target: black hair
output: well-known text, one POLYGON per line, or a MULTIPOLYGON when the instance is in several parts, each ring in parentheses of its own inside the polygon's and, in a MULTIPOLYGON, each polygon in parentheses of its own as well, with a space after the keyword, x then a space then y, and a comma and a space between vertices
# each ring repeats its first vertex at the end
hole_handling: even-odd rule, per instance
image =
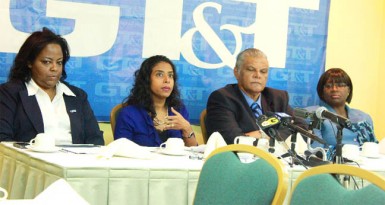
POLYGON ((26 40, 22 45, 20 49, 15 58, 8 77, 8 81, 20 80, 24 82, 27 82, 31 80, 32 74, 31 69, 27 66, 33 63, 42 50, 49 44, 57 44, 61 47, 63 55, 62 74, 60 80, 64 81, 67 76, 65 69, 65 63, 69 60, 70 56, 69 47, 66 40, 59 35, 57 35, 47 28, 45 26, 41 31, 37 31, 32 33, 26 40))
POLYGON ((180 97, 180 93, 177 84, 177 75, 175 66, 171 60, 164 56, 160 55, 155 55, 143 61, 141 65, 139 70, 135 71, 135 81, 132 89, 131 90, 129 95, 124 102, 124 105, 139 105, 145 108, 149 112, 151 117, 154 118, 156 117, 156 114, 151 95, 151 74, 153 69, 158 63, 163 62, 170 64, 174 73, 173 78, 175 83, 172 91, 170 95, 166 100, 166 104, 171 107, 179 108, 182 104, 180 97))
POLYGON ((323 91, 325 84, 331 81, 331 82, 336 83, 345 83, 350 89, 349 95, 348 96, 346 100, 346 102, 350 103, 352 99, 353 93, 353 85, 351 80, 349 76, 345 71, 340 68, 331 68, 323 73, 320 78, 318 82, 317 88, 317 92, 320 99, 324 101, 323 91))

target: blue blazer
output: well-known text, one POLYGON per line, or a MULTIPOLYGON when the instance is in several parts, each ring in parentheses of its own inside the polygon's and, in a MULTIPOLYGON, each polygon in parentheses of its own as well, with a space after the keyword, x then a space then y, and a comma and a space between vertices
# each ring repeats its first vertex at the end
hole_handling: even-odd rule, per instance
MULTIPOLYGON (((39 133, 44 133, 44 127, 42 115, 37 100, 35 96, 28 96, 28 92, 25 83, 21 81, 15 82, 8 82, 0 85, 0 141, 21 141, 28 142, 32 139, 39 133)), ((99 126, 93 112, 87 99, 87 94, 81 89, 64 82, 77 97, 63 95, 67 112, 69 116, 72 136, 72 142, 75 144, 91 144, 104 145, 103 132, 99 130, 99 126)))
MULTIPOLYGON (((376 142, 376 138, 374 134, 374 128, 372 118, 366 113, 362 111, 357 109, 351 108, 347 105, 345 105, 348 115, 349 120, 351 121, 352 125, 351 127, 347 127, 342 129, 342 144, 354 144, 360 146, 366 141, 376 142), (360 141, 360 136, 362 136, 364 141, 360 141)), ((313 130, 315 134, 326 141, 330 145, 336 146, 337 142, 337 126, 329 120, 323 120, 319 127, 313 130)), ((321 106, 325 107, 329 111, 336 113, 334 109, 324 101, 320 100, 319 106, 310 106, 305 108, 310 112, 314 112, 321 106)), ((320 147, 325 146, 313 141, 312 147, 320 147)), ((326 145, 325 148, 329 148, 326 145)))
MULTIPOLYGON (((154 126, 153 121, 148 113, 144 108, 137 105, 128 105, 130 106, 123 107, 117 118, 114 134, 114 139, 126 138, 134 142, 139 145, 143 146, 156 147, 160 146, 163 142, 159 136, 154 126)), ((166 133, 169 138, 182 138, 182 130, 167 130, 166 133)), ((188 112, 183 105, 182 108, 177 111, 187 120, 189 120, 188 112)), ((169 116, 174 115, 169 108, 168 113, 169 116)))

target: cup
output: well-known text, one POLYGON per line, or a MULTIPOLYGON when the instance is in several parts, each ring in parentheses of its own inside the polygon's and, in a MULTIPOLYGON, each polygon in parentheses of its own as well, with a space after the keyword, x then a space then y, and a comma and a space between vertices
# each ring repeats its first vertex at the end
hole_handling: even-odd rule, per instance
POLYGON ((379 145, 377 143, 373 142, 365 142, 362 146, 362 156, 371 158, 375 158, 379 157, 379 145))
POLYGON ((242 144, 254 146, 254 144, 253 144, 256 139, 257 138, 246 136, 237 136, 234 140, 234 144, 242 144))
POLYGON ((35 138, 30 141, 31 146, 35 148, 37 148, 43 150, 49 150, 55 147, 55 139, 54 137, 44 133, 38 133, 35 138))
POLYGON ((355 161, 353 160, 357 160, 359 157, 360 152, 359 151, 359 146, 352 144, 345 144, 344 146, 343 144, 342 151, 342 157, 355 161))
POLYGON ((168 138, 166 142, 165 142, 160 145, 160 149, 165 152, 172 153, 180 153, 184 152, 184 141, 180 138, 168 138))
POLYGON ((3 189, 5 188, 0 187, 0 201, 6 200, 8 196, 8 194, 7 190, 3 189))

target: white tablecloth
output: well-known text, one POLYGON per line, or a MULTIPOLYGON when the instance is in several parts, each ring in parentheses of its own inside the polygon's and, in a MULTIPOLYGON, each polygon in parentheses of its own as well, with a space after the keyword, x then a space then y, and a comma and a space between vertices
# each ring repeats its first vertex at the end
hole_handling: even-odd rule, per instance
POLYGON ((98 159, 95 154, 75 154, 58 152, 54 153, 39 153, 27 150, 22 150, 12 147, 12 144, 6 143, 0 143, 0 185, 9 191, 9 199, 32 199, 52 183, 58 179, 63 178, 85 199, 92 205, 105 204, 168 204, 192 204, 193 199, 200 171, 203 164, 203 160, 190 160, 188 155, 184 156, 170 156, 159 154, 155 154, 152 160, 142 160, 119 157, 114 157, 108 160, 102 159, 98 159))
MULTIPOLYGON (((173 205, 192 204, 200 171, 204 161, 189 159, 189 156, 171 156, 154 153, 151 160, 143 160, 120 157, 114 157, 108 160, 97 158, 95 154, 75 154, 58 152, 54 153, 39 153, 27 150, 22 150, 15 148, 9 143, 0 143, 0 186, 9 191, 9 199, 32 199, 57 179, 63 178, 86 200, 92 205, 105 204, 140 204, 173 205)), ((362 158, 358 160, 360 167, 385 175, 385 155, 377 159, 362 158)), ((295 166, 291 168, 288 165, 287 170, 290 177, 287 198, 289 197, 291 188, 297 178, 306 169, 300 166, 295 166)))

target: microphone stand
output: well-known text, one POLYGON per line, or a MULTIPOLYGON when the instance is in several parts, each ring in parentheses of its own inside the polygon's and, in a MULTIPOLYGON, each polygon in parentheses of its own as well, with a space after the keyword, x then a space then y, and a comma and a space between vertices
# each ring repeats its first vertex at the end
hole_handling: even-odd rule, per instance
MULTIPOLYGON (((342 142, 343 134, 342 136, 343 128, 344 128, 342 124, 337 124, 336 127, 337 127, 336 144, 336 152, 335 163, 337 164, 341 164, 343 163, 342 150, 343 145, 342 142)), ((348 175, 340 176, 342 175, 337 175, 340 183, 342 185, 346 188, 349 188, 350 182, 350 176, 348 175)))
MULTIPOLYGON (((288 146, 280 135, 278 131, 273 128, 270 128, 268 131, 270 138, 278 139, 276 140, 286 149, 287 153, 282 155, 280 158, 284 158, 289 156, 291 157, 291 161, 289 164, 291 168, 292 168, 295 163, 296 162, 297 162, 302 165, 305 169, 309 169, 308 168, 303 162, 304 159, 297 155, 295 151, 295 143, 294 141, 294 146, 292 142, 291 147, 291 148, 288 146)), ((296 131, 295 136, 296 136, 296 132, 297 133, 296 131)), ((295 137, 295 141, 296 141, 296 139, 295 137)))
MULTIPOLYGON (((292 134, 291 138, 292 144, 291 143, 292 148, 291 149, 293 153, 296 157, 295 158, 300 164, 310 166, 316 166, 330 163, 322 160, 316 157, 317 158, 310 158, 310 157, 306 160, 296 154, 295 150, 296 138, 297 133, 303 134, 305 136, 309 138, 311 138, 321 143, 326 144, 326 143, 324 140, 312 135, 306 130, 300 127, 293 124, 289 121, 282 121, 282 124, 291 130, 292 134), (301 162, 300 157, 302 160, 301 162), (309 160, 312 159, 312 161, 309 160)), ((323 155, 326 156, 326 155, 327 154, 323 155)))
POLYGON ((292 150, 295 155, 296 153, 295 149, 297 140, 297 133, 299 132, 295 131, 293 133, 292 131, 291 140, 291 150, 292 150))
POLYGON ((269 141, 269 145, 268 152, 273 154, 275 151, 275 139, 274 138, 270 138, 269 141))
MULTIPOLYGON (((290 156, 291 154, 291 168, 295 163, 295 161, 293 155, 296 156, 298 161, 300 161, 300 159, 298 159, 298 156, 295 150, 297 138, 297 131, 293 131, 291 135, 291 145, 290 149, 292 153, 289 153, 290 156)), ((281 156, 284 157, 284 155, 281 156)))
POLYGON ((335 160, 336 164, 342 164, 342 145, 343 147, 342 140, 342 133, 343 127, 338 125, 337 126, 336 146, 336 158, 335 160))
MULTIPOLYGON (((311 138, 307 138, 307 147, 309 152, 311 152, 311 154, 316 154, 314 153, 321 152, 322 154, 322 159, 323 161, 327 161, 327 156, 325 150, 321 147, 312 148, 311 145, 311 138)), ((321 123, 324 121, 314 116, 309 126, 309 130, 310 130, 312 134, 314 134, 313 129, 320 129, 321 123)))

